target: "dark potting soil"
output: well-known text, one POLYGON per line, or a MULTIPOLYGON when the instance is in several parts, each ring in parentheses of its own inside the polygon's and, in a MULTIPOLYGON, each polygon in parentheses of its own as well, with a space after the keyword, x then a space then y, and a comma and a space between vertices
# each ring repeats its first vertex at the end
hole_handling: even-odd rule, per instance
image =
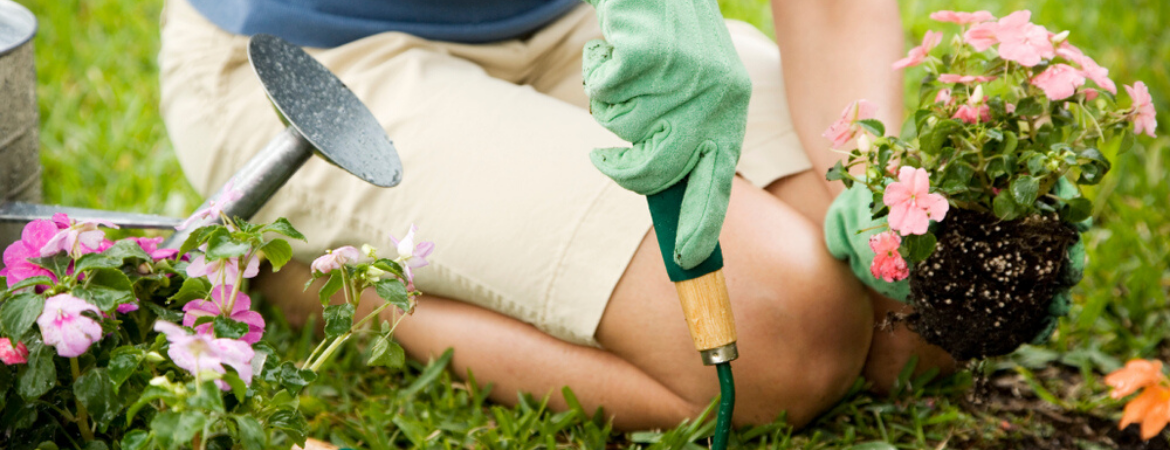
POLYGON ((992 215, 964 210, 953 210, 939 226, 937 249, 931 256, 915 266, 910 278, 911 301, 916 310, 907 318, 909 327, 923 336, 925 340, 946 350, 957 359, 963 360, 1008 354, 1024 343, 1031 342, 1044 327, 1050 304, 1054 293, 1073 284, 1064 275, 1067 247, 1076 242, 1078 235, 1074 229, 1054 216, 1037 215, 1013 221, 1001 221, 992 215))

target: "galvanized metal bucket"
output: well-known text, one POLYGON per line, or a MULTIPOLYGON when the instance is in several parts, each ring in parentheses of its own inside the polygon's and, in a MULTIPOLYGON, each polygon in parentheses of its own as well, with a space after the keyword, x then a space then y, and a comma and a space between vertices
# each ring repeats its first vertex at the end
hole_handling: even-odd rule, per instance
MULTIPOLYGON (((35 92, 36 81, 35 74, 33 38, 36 32, 37 24, 35 16, 26 8, 9 0, 0 0, 0 203, 7 201, 41 202, 41 175, 42 169, 39 158, 38 113, 35 92)), ((19 238, 22 224, 0 224, 0 251, 19 238)))

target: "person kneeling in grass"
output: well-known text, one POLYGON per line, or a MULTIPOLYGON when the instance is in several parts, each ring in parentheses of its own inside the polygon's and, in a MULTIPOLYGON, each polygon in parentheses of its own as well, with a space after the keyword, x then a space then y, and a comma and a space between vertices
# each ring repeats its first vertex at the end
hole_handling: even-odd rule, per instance
MULTIPOLYGON (((785 413, 790 424, 803 426, 838 401, 861 375, 878 391, 888 389, 911 356, 919 358, 918 369, 953 370, 954 360, 901 325, 891 331, 875 328, 891 311, 908 312, 908 307, 865 290, 847 266, 828 254, 820 226, 839 189, 821 176, 840 159, 818 135, 837 118, 839 106, 863 97, 881 105, 901 105, 901 79, 887 69, 902 54, 902 33, 895 1, 841 0, 772 1, 777 42, 744 23, 720 18, 714 0, 690 3, 661 0, 594 0, 591 7, 574 0, 495 0, 464 4, 418 1, 239 0, 230 5, 210 0, 169 0, 164 15, 161 57, 164 118, 187 177, 205 196, 221 184, 283 128, 247 62, 247 35, 268 32, 302 46, 340 77, 368 105, 399 149, 406 175, 396 189, 378 189, 314 158, 261 210, 257 221, 288 217, 313 243, 294 248, 298 261, 258 283, 267 298, 280 303, 293 323, 303 323, 318 299, 300 291, 312 259, 326 249, 365 243, 392 249, 389 232, 415 223, 438 247, 414 282, 427 294, 395 333, 411 357, 424 360, 453 347, 455 374, 473 370, 480 382, 493 384, 492 399, 513 405, 517 392, 547 395, 554 410, 567 408, 558 390, 569 385, 587 410, 603 406, 619 429, 668 428, 701 412, 719 391, 715 373, 696 356, 671 282, 667 279, 643 197, 620 187, 638 184, 613 161, 588 162, 589 150, 634 146, 670 160, 721 157, 702 195, 711 201, 713 217, 695 228, 700 242, 721 241, 742 358, 736 361, 737 424, 766 423, 785 413), (662 124, 686 139, 653 141, 662 124)), ((687 173, 696 163, 653 173, 650 185, 687 173)), ((703 259, 711 249, 704 245, 681 254, 684 264, 703 259)), ((882 110, 875 115, 897 130, 900 110, 882 110)))

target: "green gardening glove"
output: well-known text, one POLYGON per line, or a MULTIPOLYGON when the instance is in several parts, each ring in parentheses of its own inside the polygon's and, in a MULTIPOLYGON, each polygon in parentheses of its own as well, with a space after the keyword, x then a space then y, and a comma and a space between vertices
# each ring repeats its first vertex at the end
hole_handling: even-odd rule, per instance
POLYGON ((589 155, 595 166, 623 187, 642 195, 656 194, 689 176, 681 207, 673 261, 686 270, 704 261, 714 250, 724 220, 744 134, 751 82, 734 48, 715 0, 587 0, 596 10, 605 40, 594 40, 586 44, 583 57, 584 82, 593 115, 600 124, 634 146, 630 148, 600 148, 589 155))
MULTIPOLYGON (((887 222, 884 217, 877 220, 871 219, 871 203, 875 200, 870 190, 860 182, 837 197, 831 205, 824 222, 824 232, 828 249, 833 256, 848 263, 852 271, 863 284, 884 296, 903 303, 907 302, 909 295, 909 278, 892 283, 874 277, 869 267, 875 255, 869 244, 869 238, 882 231, 879 227, 887 222), (859 234, 857 230, 869 230, 859 234)), ((1058 318, 1068 313, 1071 296, 1068 289, 1063 289, 1055 294, 1049 308, 1049 314, 1044 327, 1034 340, 1034 344, 1043 344, 1055 329, 1058 318)), ((1086 259, 1083 238, 1069 247, 1063 275, 1071 287, 1081 280, 1086 259)), ((1091 219, 1074 225, 1080 233, 1086 231, 1091 224, 1091 219)))

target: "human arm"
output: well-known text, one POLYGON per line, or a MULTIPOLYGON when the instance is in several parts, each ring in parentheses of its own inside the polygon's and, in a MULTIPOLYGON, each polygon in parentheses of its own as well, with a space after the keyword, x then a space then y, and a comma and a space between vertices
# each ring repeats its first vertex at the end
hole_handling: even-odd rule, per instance
MULTIPOLYGON (((776 36, 783 60, 783 72, 789 104, 797 134, 815 170, 822 177, 842 156, 829 150, 828 142, 821 135, 839 116, 842 108, 860 97, 880 106, 876 118, 886 124, 889 130, 900 130, 903 106, 901 73, 890 69, 891 64, 904 55, 904 38, 896 0, 771 0, 776 36)), ((824 182, 834 197, 843 190, 842 184, 824 182)))

